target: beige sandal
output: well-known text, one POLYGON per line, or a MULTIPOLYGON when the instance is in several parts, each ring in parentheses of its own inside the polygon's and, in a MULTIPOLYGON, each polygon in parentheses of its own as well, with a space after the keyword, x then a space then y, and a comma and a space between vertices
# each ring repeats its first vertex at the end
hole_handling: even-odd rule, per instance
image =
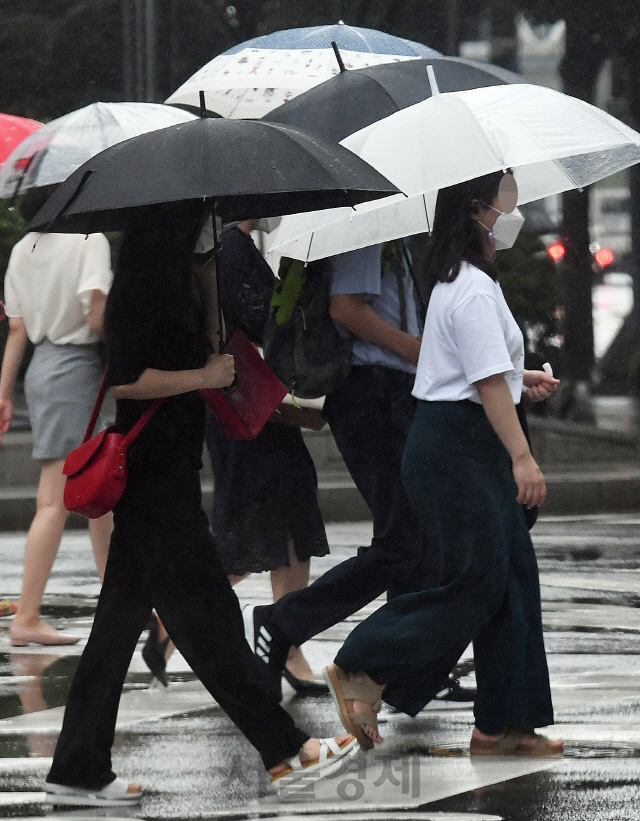
POLYGON ((483 740, 472 737, 470 744, 470 756, 486 755, 493 756, 510 756, 556 758, 562 757, 563 753, 563 742, 552 740, 543 735, 514 729, 506 731, 496 740, 483 740), (535 741, 534 745, 523 743, 533 737, 535 741), (558 746, 559 742, 562 746, 558 746))
POLYGON ((356 737, 364 751, 374 748, 374 741, 362 730, 362 725, 369 725, 378 731, 378 713, 381 708, 381 687, 377 685, 350 680, 345 672, 333 664, 323 670, 323 676, 331 693, 337 710, 341 717, 343 725, 347 731, 356 737), (353 709, 353 703, 356 699, 367 704, 367 711, 361 714, 356 714, 353 709))

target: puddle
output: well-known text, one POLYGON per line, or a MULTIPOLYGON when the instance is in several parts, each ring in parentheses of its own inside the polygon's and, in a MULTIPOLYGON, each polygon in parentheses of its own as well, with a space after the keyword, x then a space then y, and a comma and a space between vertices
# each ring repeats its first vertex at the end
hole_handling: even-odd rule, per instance
POLYGON ((41 711, 65 705, 71 681, 79 660, 79 656, 61 656, 53 653, 41 654, 19 653, 0 653, 0 719, 41 711))

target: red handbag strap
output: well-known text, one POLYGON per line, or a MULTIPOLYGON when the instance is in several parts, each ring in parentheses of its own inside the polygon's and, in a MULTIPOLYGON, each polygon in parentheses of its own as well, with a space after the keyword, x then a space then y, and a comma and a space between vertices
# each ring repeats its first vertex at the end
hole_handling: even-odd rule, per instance
MULTIPOLYGON (((163 397, 154 401, 144 412, 138 421, 124 438, 122 445, 126 449, 137 436, 161 404, 165 401, 163 397)), ((106 394, 108 373, 108 365, 105 370, 91 418, 84 437, 83 443, 87 441, 91 438, 106 394)))
POLYGON ((86 432, 83 441, 83 443, 88 441, 92 436, 106 392, 107 385, 108 365, 105 370, 98 394, 86 432))
POLYGON ((161 404, 165 401, 164 398, 159 398, 154 401, 144 412, 140 418, 124 438, 122 444, 123 449, 126 450, 131 443, 137 436, 161 404))

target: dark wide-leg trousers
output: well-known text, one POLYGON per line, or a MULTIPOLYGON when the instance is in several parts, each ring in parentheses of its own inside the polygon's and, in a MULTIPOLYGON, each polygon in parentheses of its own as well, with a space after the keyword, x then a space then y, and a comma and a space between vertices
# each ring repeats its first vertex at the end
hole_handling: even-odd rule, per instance
MULTIPOLYGON (((122 501, 116 508, 114 529, 104 581, 90 635, 71 686, 63 724, 48 781, 91 789, 101 788, 116 778, 111 768, 111 752, 120 697, 126 674, 140 635, 154 607, 178 649, 212 696, 258 751, 267 769, 296 754, 309 736, 298 728, 269 692, 263 672, 245 639, 240 607, 219 561, 204 512, 194 503, 170 519, 148 520, 141 515, 140 508, 122 501)), ((200 500, 199 476, 195 470, 194 475, 176 477, 176 493, 181 499, 200 500)))
POLYGON ((420 402, 406 446, 402 473, 407 494, 428 535, 439 586, 393 599, 362 623, 350 635, 335 659, 338 666, 349 672, 365 671, 375 682, 386 685, 383 700, 412 716, 431 700, 469 642, 473 641, 477 684, 475 707, 476 726, 485 733, 498 734, 505 727, 542 727, 554 722, 543 637, 537 563, 521 506, 516 501, 517 492, 509 456, 493 430, 481 406, 466 400, 462 402, 420 402))
POLYGON ((419 567, 423 551, 423 541, 419 522, 409 503, 401 481, 402 456, 415 409, 415 400, 411 395, 414 376, 396 369, 379 366, 354 366, 347 380, 326 399, 324 410, 333 435, 351 476, 373 515, 373 538, 371 544, 358 549, 357 555, 335 566, 306 588, 288 594, 274 603, 269 622, 276 626, 292 644, 298 646, 320 632, 346 618, 390 588, 405 586, 419 567))

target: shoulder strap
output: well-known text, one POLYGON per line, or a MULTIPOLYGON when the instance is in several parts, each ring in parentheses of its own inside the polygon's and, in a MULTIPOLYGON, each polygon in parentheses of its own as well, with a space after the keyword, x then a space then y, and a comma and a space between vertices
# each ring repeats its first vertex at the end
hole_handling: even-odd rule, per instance
MULTIPOLYGON (((144 412, 136 423, 125 437, 123 441, 123 447, 127 448, 140 432, 161 404, 165 401, 163 397, 154 401, 144 412)), ((83 443, 87 441, 91 438, 106 394, 108 373, 108 365, 105 370, 91 418, 84 437, 83 443)))
POLYGON ((97 397, 87 429, 83 441, 83 443, 89 440, 92 436, 106 392, 107 385, 108 367, 107 365, 104 373, 97 397))

